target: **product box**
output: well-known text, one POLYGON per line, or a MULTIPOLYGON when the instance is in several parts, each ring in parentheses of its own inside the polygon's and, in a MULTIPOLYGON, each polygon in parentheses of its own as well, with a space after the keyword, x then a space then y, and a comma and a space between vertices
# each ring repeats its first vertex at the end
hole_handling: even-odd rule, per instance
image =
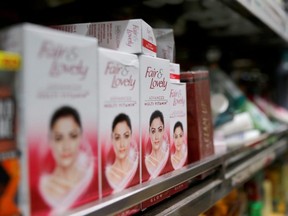
POLYGON ((180 64, 172 63, 169 64, 170 80, 170 95, 169 93, 170 101, 170 133, 171 155, 171 163, 174 170, 178 169, 186 165, 187 163, 188 150, 187 145, 187 100, 186 87, 186 83, 182 82, 180 84, 180 64))
POLYGON ((172 166, 174 170, 178 169, 186 165, 187 161, 188 152, 187 143, 187 115, 186 92, 186 83, 171 83, 170 96, 170 134, 171 156, 171 160, 172 166))
MULTIPOLYGON (((142 183, 158 177, 163 174, 173 170, 170 160, 170 106, 169 99, 170 89, 169 66, 169 60, 143 55, 139 55, 140 65, 140 123, 141 137, 142 159, 142 183)), ((165 193, 165 197, 163 194, 154 197, 142 203, 142 208, 144 209, 151 205, 155 204, 169 195, 169 193, 165 193)))
MULTIPOLYGON (((170 142, 171 148, 170 152, 171 152, 170 158, 172 166, 174 170, 180 169, 186 165, 188 160, 188 154, 187 131, 187 110, 186 83, 177 83, 171 82, 170 87, 171 85, 170 94, 170 142)), ((188 181, 174 187, 170 191, 170 196, 188 187, 188 181)))
POLYGON ((1 187, 0 194, 0 215, 6 216, 11 215, 21 215, 21 212, 18 206, 17 200, 18 190, 20 179, 20 166, 19 159, 16 157, 12 157, 0 161, 0 189, 1 187))
POLYGON ((180 83, 180 64, 176 63, 171 63, 170 61, 170 81, 174 83, 180 83))
POLYGON ((137 55, 104 48, 99 48, 99 72, 99 133, 98 138, 101 145, 102 177, 102 197, 114 194, 127 188, 140 183, 140 172, 139 174, 140 158, 139 105, 139 93, 140 89, 139 76, 139 60, 137 55))
POLYGON ((95 37, 98 39, 99 46, 102 47, 137 54, 144 54, 156 57, 157 50, 157 46, 155 36, 154 36, 152 27, 142 19, 128 19, 130 20, 108 21, 103 22, 83 23, 67 24, 54 26, 50 26, 60 30, 78 34, 95 37))
POLYGON ((1 71, 0 69, 0 153, 4 152, 13 151, 17 149, 18 147, 16 143, 16 110, 15 91, 15 87, 13 81, 15 77, 18 72, 16 71, 1 71))
POLYGON ((198 161, 214 154, 213 131, 213 127, 210 98, 210 92, 209 71, 188 71, 184 72, 181 72, 180 77, 181 82, 186 82, 187 104, 187 110, 188 142, 188 163, 198 161))
POLYGON ((176 53, 175 49, 174 30, 169 28, 153 28, 153 31, 156 39, 157 47, 157 57, 166 59, 170 60, 171 63, 175 63, 175 57, 176 53))
POLYGON ((23 215, 56 215, 95 200, 99 199, 98 182, 97 113, 97 46, 97 40, 93 38, 70 34, 54 30, 50 28, 28 23, 24 23, 1 30, 0 35, 0 49, 17 52, 22 56, 22 67, 15 79, 11 84, 15 83, 16 88, 17 120, 17 141, 21 149, 21 182, 19 194, 20 203, 23 208, 23 215))

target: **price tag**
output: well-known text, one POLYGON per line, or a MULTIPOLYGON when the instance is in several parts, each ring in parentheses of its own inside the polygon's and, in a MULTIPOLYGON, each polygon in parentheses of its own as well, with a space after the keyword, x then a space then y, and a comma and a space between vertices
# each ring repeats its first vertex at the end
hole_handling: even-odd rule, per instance
POLYGON ((10 52, 2 51, 0 51, 0 71, 15 71, 19 70, 21 63, 21 58, 19 54, 10 52))

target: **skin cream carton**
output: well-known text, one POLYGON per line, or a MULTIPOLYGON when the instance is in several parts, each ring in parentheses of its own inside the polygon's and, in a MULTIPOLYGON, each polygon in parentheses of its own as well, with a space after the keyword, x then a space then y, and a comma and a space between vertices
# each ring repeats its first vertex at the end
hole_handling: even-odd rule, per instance
POLYGON ((16 141, 16 119, 17 119, 15 107, 15 100, 14 81, 15 77, 18 72, 21 62, 21 56, 17 53, 12 52, 0 51, 0 154, 8 157, 17 155, 18 147, 16 141))
POLYGON ((170 60, 171 63, 175 63, 175 56, 176 54, 175 49, 174 30, 169 28, 153 28, 153 31, 156 39, 157 47, 157 56, 158 58, 162 58, 170 60))
POLYGON ((65 25, 50 26, 60 30, 78 34, 95 37, 98 39, 99 46, 102 47, 137 54, 143 54, 152 56, 156 57, 157 50, 157 46, 155 36, 154 36, 152 27, 148 23, 141 19, 131 19, 127 20, 111 21, 100 22, 86 23, 64 24, 65 25))
MULTIPOLYGON (((180 71, 176 69, 172 66, 178 66, 180 64, 170 63, 170 79, 171 85, 170 92, 169 97, 170 95, 170 147, 171 145, 170 152, 171 156, 170 157, 171 163, 174 170, 180 169, 186 165, 188 160, 188 148, 187 135, 188 131, 187 126, 187 104, 186 87, 186 83, 180 83, 179 79, 175 79, 174 75, 171 79, 171 74, 179 74, 180 79, 180 71)), ((179 185, 178 185, 170 190, 170 196, 188 187, 188 183, 185 182, 179 185)))
MULTIPOLYGON (((170 159, 170 105, 169 100, 170 89, 169 66, 169 60, 143 55, 139 55, 140 65, 140 123, 141 137, 142 159, 142 182, 144 182, 152 180, 163 174, 173 170, 170 159)), ((153 197, 142 203, 142 209, 144 209, 151 205, 155 204, 167 197, 169 192, 153 197)))
POLYGON ((171 61, 169 65, 170 73, 170 82, 175 83, 180 83, 180 64, 176 63, 171 63, 171 61))
POLYGON ((98 172, 97 121, 97 70, 97 39, 61 32, 50 28, 28 23, 23 23, 1 30, 0 35, 0 49, 19 53, 22 57, 22 66, 14 81, 17 119, 17 143, 21 150, 21 184, 19 192, 19 197, 23 215, 51 215, 60 214, 95 200, 99 199, 98 172))
POLYGON ((211 106, 210 91, 209 72, 204 70, 205 71, 186 71, 181 73, 180 78, 181 81, 186 83, 187 105, 188 146, 188 163, 196 162, 210 156, 214 154, 213 129, 212 115, 211 106))
POLYGON ((129 187, 136 185, 140 183, 140 175, 139 171, 140 161, 139 105, 139 93, 140 89, 139 76, 139 60, 137 55, 109 49, 103 48, 99 48, 99 72, 98 70, 99 78, 99 144, 101 144, 102 196, 104 197, 121 191, 129 187))

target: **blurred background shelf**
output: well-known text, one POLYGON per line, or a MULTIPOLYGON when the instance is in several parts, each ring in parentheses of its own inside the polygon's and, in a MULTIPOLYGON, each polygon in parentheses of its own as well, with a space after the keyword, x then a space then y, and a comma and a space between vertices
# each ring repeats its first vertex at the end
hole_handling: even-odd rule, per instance
POLYGON ((265 26, 276 34, 278 35, 278 37, 283 39, 286 44, 288 42, 287 25, 287 16, 286 12, 283 7, 279 2, 275 1, 263 0, 264 1, 258 0, 235 0, 231 1, 227 0, 223 0, 223 2, 242 15, 247 18, 259 25, 265 26))

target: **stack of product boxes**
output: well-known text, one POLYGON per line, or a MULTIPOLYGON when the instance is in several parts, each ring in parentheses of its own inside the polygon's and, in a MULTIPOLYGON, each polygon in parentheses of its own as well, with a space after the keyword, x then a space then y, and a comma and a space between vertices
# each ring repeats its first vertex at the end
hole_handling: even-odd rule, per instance
MULTIPOLYGON (((189 158, 187 106, 189 109, 186 93, 186 83, 180 82, 180 65, 176 63, 172 29, 154 29, 141 19, 118 21, 74 24, 45 27, 27 23, 5 29, 0 32, 0 49, 18 52, 23 56, 22 70, 10 84, 16 85, 17 112, 19 116, 17 120, 18 133, 17 140, 22 152, 22 174, 20 193, 21 203, 26 207, 25 214, 40 215, 59 214, 119 192, 129 187, 152 181, 159 176, 180 168, 191 162, 189 158)), ((184 183, 147 200, 119 214, 130 215, 153 205, 188 186, 184 183)))
POLYGON ((0 189, 0 215, 20 215, 20 210, 18 207, 16 202, 18 187, 20 180, 20 165, 18 156, 19 151, 18 147, 16 143, 16 113, 15 106, 14 89, 11 85, 10 81, 13 80, 18 71, 20 64, 20 57, 17 53, 6 52, 0 51, 0 189))
MULTIPOLYGON (((171 87, 169 71, 171 60, 157 56, 157 48, 154 30, 144 21, 140 19, 119 21, 52 26, 57 29, 89 36, 96 37, 100 46, 105 48, 99 49, 99 100, 99 132, 98 137, 101 155, 101 197, 120 191, 128 187, 146 182, 173 170, 171 153, 172 145, 170 137, 170 101, 171 87), (124 160, 127 156, 128 160, 124 160)), ((129 214, 157 203, 169 196, 169 190, 128 210, 124 214, 129 214)), ((186 121, 183 125, 186 129, 186 121)))

